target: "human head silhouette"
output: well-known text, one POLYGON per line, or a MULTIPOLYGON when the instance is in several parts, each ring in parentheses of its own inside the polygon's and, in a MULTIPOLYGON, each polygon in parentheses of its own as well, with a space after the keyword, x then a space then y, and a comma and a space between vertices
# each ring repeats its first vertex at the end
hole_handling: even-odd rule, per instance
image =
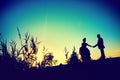
POLYGON ((97 34, 97 38, 100 38, 100 34, 97 34))
POLYGON ((86 42, 86 38, 83 38, 83 42, 86 42))

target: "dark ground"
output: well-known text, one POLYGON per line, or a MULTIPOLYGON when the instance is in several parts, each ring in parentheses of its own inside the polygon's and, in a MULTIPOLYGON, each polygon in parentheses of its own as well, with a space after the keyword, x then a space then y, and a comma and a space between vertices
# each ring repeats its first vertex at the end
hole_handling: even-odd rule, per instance
POLYGON ((100 60, 88 62, 74 64, 66 65, 60 65, 55 67, 41 68, 43 69, 39 68, 40 69, 35 68, 25 69, 26 70, 18 69, 10 66, 13 66, 10 64, 4 65, 4 63, 0 63, 0 80, 120 80, 120 58, 111 58, 104 60, 100 60))

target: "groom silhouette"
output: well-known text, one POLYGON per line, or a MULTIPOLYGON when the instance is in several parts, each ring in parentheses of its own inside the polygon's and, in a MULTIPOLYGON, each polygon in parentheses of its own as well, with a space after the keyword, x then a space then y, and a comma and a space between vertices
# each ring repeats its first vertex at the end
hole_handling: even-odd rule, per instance
POLYGON ((104 47, 105 49, 103 38, 101 38, 100 34, 97 34, 98 41, 96 45, 92 46, 94 47, 98 46, 99 51, 100 49, 101 54, 101 58, 99 59, 105 59, 104 47))

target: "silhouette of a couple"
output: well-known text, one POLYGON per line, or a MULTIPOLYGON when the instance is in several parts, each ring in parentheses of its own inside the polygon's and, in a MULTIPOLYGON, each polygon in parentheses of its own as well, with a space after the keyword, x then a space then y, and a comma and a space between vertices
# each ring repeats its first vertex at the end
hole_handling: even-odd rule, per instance
POLYGON ((81 56, 83 62, 86 62, 91 60, 90 53, 89 48, 88 50, 87 46, 95 48, 97 45, 99 50, 100 50, 101 54, 101 58, 99 59, 105 59, 105 55, 104 50, 105 46, 104 45, 103 38, 101 38, 100 34, 97 34, 97 36, 98 40, 96 45, 92 46, 87 43, 86 42, 86 38, 83 38, 83 42, 81 48, 80 46, 79 52, 81 56))

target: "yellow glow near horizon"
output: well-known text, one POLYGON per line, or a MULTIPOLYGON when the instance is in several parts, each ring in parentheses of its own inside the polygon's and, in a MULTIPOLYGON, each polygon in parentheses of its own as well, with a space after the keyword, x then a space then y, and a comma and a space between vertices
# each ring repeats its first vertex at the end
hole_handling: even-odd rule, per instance
MULTIPOLYGON (((37 56, 39 62, 40 61, 41 62, 43 58, 43 54, 44 56, 43 52, 42 54, 43 46, 47 47, 45 48, 49 50, 45 53, 49 52, 53 53, 55 61, 56 60, 58 60, 57 66, 58 65, 61 63, 66 64, 66 60, 65 55, 64 48, 60 49, 60 48, 55 47, 55 45, 50 44, 46 44, 42 43, 39 48, 39 49, 37 56)), ((90 51, 91 55, 91 58, 94 60, 96 60, 100 58, 101 54, 98 48, 90 48, 88 47, 90 51)), ((114 49, 112 53, 111 50, 109 50, 105 49, 105 52, 106 58, 116 57, 120 57, 119 52, 120 54, 120 50, 115 51, 114 49)), ((72 49, 74 49, 70 47, 72 46, 68 47, 70 46, 67 46, 69 53, 68 57, 69 55, 69 59, 71 54, 72 54, 72 49)), ((78 55, 79 59, 80 58, 79 49, 80 45, 79 47, 76 47, 76 51, 78 55)))

